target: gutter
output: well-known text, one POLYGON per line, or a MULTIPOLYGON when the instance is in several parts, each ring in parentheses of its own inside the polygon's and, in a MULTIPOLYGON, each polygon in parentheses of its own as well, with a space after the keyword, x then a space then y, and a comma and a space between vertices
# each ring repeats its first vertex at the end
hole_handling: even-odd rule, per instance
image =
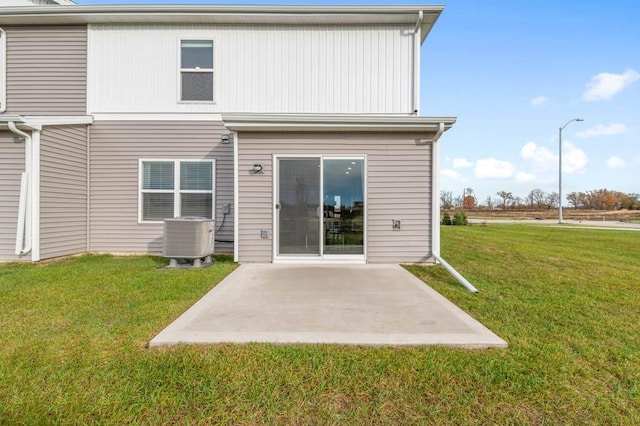
POLYGON ((55 25, 76 24, 121 23, 209 23, 228 24, 241 23, 249 25, 258 23, 275 24, 286 22, 302 25, 325 23, 350 24, 414 24, 416 12, 419 8, 425 17, 420 30, 422 42, 444 9, 443 5, 426 5, 422 6, 410 5, 355 5, 351 6, 333 5, 312 5, 308 6, 292 5, 67 5, 55 6, 31 6, 3 7, 0 11, 0 25, 50 24, 55 25))
POLYGON ((16 234, 15 254, 19 256, 23 256, 29 253, 32 249, 31 218, 30 188, 31 164, 32 138, 28 133, 22 131, 17 128, 14 121, 9 121, 7 124, 9 130, 13 133, 25 139, 25 170, 21 176, 21 181, 18 216, 16 234))
POLYGON ((223 113, 222 119, 228 129, 234 131, 378 131, 401 132, 436 132, 434 138, 438 138, 455 123, 457 117, 429 117, 407 116, 352 115, 304 114, 258 114, 236 113, 223 113))

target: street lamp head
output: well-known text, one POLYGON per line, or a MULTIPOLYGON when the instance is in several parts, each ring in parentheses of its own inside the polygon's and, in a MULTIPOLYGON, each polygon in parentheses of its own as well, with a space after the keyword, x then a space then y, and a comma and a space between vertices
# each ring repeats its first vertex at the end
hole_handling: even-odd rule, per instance
POLYGON ((561 127, 561 131, 562 130, 566 127, 571 123, 575 121, 576 122, 581 122, 585 120, 582 118, 575 118, 570 120, 565 124, 565 125, 561 127))

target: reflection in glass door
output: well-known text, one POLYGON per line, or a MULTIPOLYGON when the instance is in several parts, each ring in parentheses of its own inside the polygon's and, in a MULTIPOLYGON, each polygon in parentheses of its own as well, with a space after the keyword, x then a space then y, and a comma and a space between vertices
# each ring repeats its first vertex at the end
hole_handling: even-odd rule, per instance
POLYGON ((364 159, 338 159, 324 158, 323 163, 323 200, 324 232, 323 253, 328 255, 341 254, 364 255, 364 159))
POLYGON ((320 157, 315 158, 281 158, 277 159, 278 181, 277 195, 278 249, 278 255, 305 255, 320 256, 320 169, 320 157))

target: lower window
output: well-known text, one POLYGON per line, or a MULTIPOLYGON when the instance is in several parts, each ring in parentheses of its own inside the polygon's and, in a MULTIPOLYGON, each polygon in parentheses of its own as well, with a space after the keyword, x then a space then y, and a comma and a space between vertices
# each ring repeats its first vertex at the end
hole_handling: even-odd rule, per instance
POLYGON ((140 160, 139 199, 139 219, 143 222, 153 222, 180 216, 197 216, 212 219, 213 215, 214 192, 213 179, 215 175, 214 160, 140 160))

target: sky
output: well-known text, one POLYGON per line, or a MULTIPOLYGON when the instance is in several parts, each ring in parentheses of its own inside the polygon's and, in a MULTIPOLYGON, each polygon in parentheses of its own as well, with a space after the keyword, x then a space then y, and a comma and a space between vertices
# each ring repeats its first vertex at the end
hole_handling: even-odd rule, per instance
MULTIPOLYGON (((524 198, 533 189, 558 193, 558 154, 559 128, 569 123, 562 132, 563 161, 562 192, 583 191, 605 188, 629 193, 640 193, 640 24, 640 0, 617 0, 608 2, 592 0, 450 0, 431 2, 445 5, 445 9, 422 46, 420 116, 457 116, 457 123, 441 137, 440 188, 462 195, 465 188, 472 188, 478 201, 483 204, 488 197, 498 200, 496 192, 505 191, 524 198), (569 121, 581 117, 583 122, 569 121)), ((78 4, 430 4, 430 1, 285 1, 252 1, 168 0, 75 0, 78 4)))

